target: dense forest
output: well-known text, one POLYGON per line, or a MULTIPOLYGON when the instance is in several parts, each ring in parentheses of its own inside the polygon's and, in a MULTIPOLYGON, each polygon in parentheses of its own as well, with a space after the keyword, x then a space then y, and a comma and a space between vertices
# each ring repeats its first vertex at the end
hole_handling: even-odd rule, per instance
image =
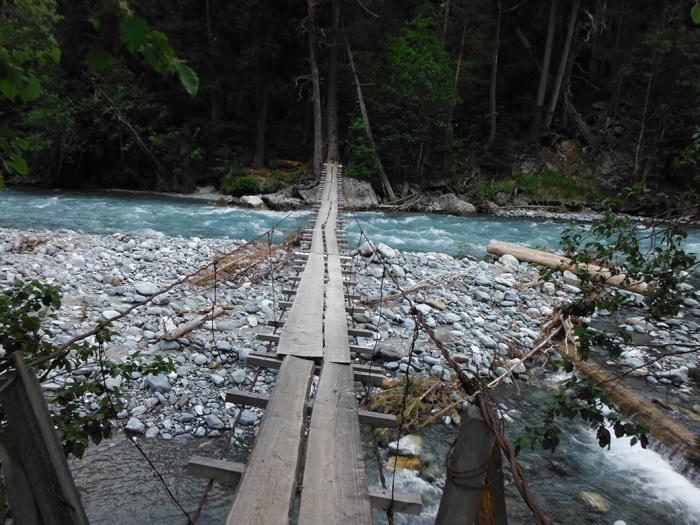
POLYGON ((683 190, 698 186, 697 166, 700 143, 700 28, 694 24, 689 0, 441 0, 310 0, 306 2, 265 1, 179 0, 164 2, 5 0, 0 3, 1 145, 4 179, 62 187, 115 187, 189 192, 204 184, 259 191, 260 181, 288 181, 319 168, 321 158, 338 158, 348 166, 347 174, 369 178, 387 198, 405 195, 413 185, 451 188, 478 201, 523 190, 532 195, 592 200, 601 193, 632 185, 683 190), (20 93, 8 79, 16 68, 24 77, 26 90, 20 93))

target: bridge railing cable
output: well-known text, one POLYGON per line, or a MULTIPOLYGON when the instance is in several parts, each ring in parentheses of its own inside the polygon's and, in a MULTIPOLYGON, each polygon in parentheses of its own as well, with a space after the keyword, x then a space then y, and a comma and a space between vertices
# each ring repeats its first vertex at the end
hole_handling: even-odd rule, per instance
MULTIPOLYGON (((414 301, 409 297, 393 274, 389 273, 391 279, 401 295, 410 305, 410 311, 417 325, 421 326, 439 350, 446 361, 455 372, 468 396, 478 404, 484 420, 494 434, 497 443, 510 463, 514 482, 524 502, 530 509, 536 522, 541 525, 548 525, 550 522, 534 498, 515 455, 514 449, 503 433, 493 410, 484 394, 485 390, 479 380, 468 376, 454 360, 444 345, 439 341, 421 313, 416 309, 414 301)), ((366 234, 364 229, 355 214, 350 213, 358 228, 361 236, 365 239, 378 257, 379 262, 386 268, 387 264, 382 254, 375 250, 373 243, 366 234)))

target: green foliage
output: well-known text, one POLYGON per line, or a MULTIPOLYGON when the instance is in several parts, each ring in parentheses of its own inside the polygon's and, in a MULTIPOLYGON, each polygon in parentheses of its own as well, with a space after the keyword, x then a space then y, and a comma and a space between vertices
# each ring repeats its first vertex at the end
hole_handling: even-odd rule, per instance
POLYGON ((371 149, 368 142, 363 121, 361 118, 355 118, 351 120, 348 130, 348 164, 345 170, 345 176, 356 178, 370 179, 376 176, 376 170, 371 149))
MULTIPOLYGON (((57 390, 50 404, 51 415, 60 435, 64 453, 80 458, 91 441, 97 443, 111 435, 113 425, 110 421, 122 407, 119 395, 120 389, 115 387, 110 397, 104 381, 104 375, 121 376, 128 380, 132 379, 134 373, 159 373, 173 368, 171 363, 158 358, 148 364, 141 362, 138 352, 118 364, 105 357, 102 345, 110 340, 114 333, 106 327, 97 334, 98 345, 81 342, 61 351, 52 340, 51 324, 46 321, 54 317, 61 304, 60 292, 54 287, 36 281, 26 282, 15 280, 11 287, 0 291, 0 371, 5 372, 12 368, 10 356, 15 352, 20 352, 25 361, 29 363, 41 381, 50 380, 52 373, 62 373, 86 366, 99 365, 101 372, 100 377, 94 379, 74 375, 74 381, 65 383, 57 390), (86 398, 95 402, 91 409, 86 409, 86 398)), ((0 412, 0 421, 4 421, 5 414, 0 412)))
POLYGON ((458 99, 455 89, 452 62, 438 35, 437 13, 430 4, 424 4, 418 10, 416 16, 405 25, 397 35, 389 38, 382 53, 368 56, 377 88, 368 90, 375 138, 387 170, 394 173, 420 174, 434 157, 446 153, 445 139, 451 131, 451 116, 458 99))
MULTIPOLYGON (((561 247, 571 259, 582 293, 561 307, 562 318, 573 322, 580 360, 588 360, 596 348, 605 351, 609 357, 618 357, 631 338, 625 330, 603 331, 591 327, 588 320, 597 310, 605 310, 613 314, 626 307, 638 307, 646 320, 655 320, 676 315, 683 300, 692 294, 693 288, 685 282, 698 263, 695 256, 685 251, 682 244, 686 236, 688 217, 666 218, 650 225, 639 223, 609 211, 588 227, 580 226, 570 227, 562 233, 561 247), (643 295, 631 295, 607 284, 610 277, 620 277, 623 287, 646 282, 649 290, 643 295), (606 268, 608 275, 588 271, 588 263, 606 268)), ((519 441, 520 446, 538 443, 552 451, 558 444, 561 431, 557 423, 557 417, 579 418, 587 422, 596 432, 601 447, 610 445, 610 427, 617 437, 632 436, 632 445, 638 441, 645 447, 647 443, 646 428, 625 421, 616 411, 606 411, 614 403, 599 386, 586 379, 574 376, 563 383, 546 409, 540 426, 528 428, 519 441)), ((648 190, 639 184, 625 190, 618 199, 643 205, 666 200, 669 196, 648 190)), ((553 363, 555 368, 571 372, 574 366, 571 360, 566 357, 553 363)), ((696 213, 700 206, 697 196, 689 195, 688 199, 693 200, 691 207, 696 213)), ((547 269, 540 272, 544 280, 553 278, 555 270, 547 269)), ((611 199, 604 203, 611 207, 615 202, 611 199)))
POLYGON ((495 180, 480 178, 478 182, 478 196, 482 199, 493 200, 498 193, 504 193, 509 194, 513 191, 513 186, 511 182, 507 180, 495 180))
POLYGON ((260 193, 260 181, 255 175, 242 173, 241 170, 238 170, 232 167, 222 180, 222 191, 238 196, 248 194, 260 193))
POLYGON ((113 31, 114 20, 118 20, 119 39, 129 53, 135 57, 141 58, 153 70, 163 75, 173 74, 177 76, 180 82, 190 96, 195 96, 199 89, 199 77, 182 59, 178 58, 167 37, 162 31, 151 29, 145 19, 134 14, 127 1, 105 0, 99 9, 94 12, 90 20, 98 35, 99 41, 90 47, 86 62, 93 71, 103 71, 117 62, 119 58, 108 49, 114 48, 113 31))

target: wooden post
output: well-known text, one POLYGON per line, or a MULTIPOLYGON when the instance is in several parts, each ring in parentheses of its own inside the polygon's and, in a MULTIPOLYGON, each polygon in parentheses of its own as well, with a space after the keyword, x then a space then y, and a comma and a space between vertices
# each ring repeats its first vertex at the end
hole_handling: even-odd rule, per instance
MULTIPOLYGON (((36 377, 26 365, 20 352, 14 352, 11 357, 16 370, 16 374, 12 384, 0 395, 0 399, 7 421, 8 436, 13 446, 9 450, 10 458, 16 452, 13 468, 21 468, 31 490, 40 516, 39 522, 28 508, 28 498, 24 495, 21 500, 10 500, 13 516, 17 523, 39 523, 45 525, 88 525, 88 520, 63 451, 47 405, 36 377)), ((13 497, 13 491, 9 491, 9 497, 13 497)))
POLYGON ((445 486, 435 523, 437 525, 474 525, 479 519, 483 494, 487 479, 501 484, 500 491, 501 497, 498 489, 491 492, 497 496, 492 502, 498 506, 503 506, 502 510, 497 508, 492 514, 497 525, 505 524, 505 512, 502 485, 502 475, 489 476, 490 471, 500 470, 500 452, 494 456, 495 440, 493 434, 484 421, 477 407, 470 406, 462 415, 462 422, 458 436, 448 459, 445 486))

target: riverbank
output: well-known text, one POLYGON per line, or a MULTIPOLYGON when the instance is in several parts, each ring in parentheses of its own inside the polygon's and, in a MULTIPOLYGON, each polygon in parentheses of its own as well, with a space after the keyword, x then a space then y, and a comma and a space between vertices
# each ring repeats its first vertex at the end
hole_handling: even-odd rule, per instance
MULTIPOLYGON (((255 371, 245 365, 248 353, 267 350, 265 344, 256 340, 255 333, 271 333, 264 321, 280 313, 276 304, 284 288, 291 287, 290 272, 282 270, 259 282, 221 278, 216 286, 216 304, 224 308, 224 314, 174 341, 163 341, 161 335, 213 305, 214 287, 180 286, 152 306, 144 307, 113 327, 120 333, 107 350, 114 360, 139 351, 144 355, 165 355, 177 361, 174 373, 137 379, 129 385, 118 377, 108 378, 109 384, 122 387, 127 409, 119 415, 128 430, 150 442, 222 438, 239 415, 237 408, 221 399, 224 391, 233 387, 268 394, 274 384, 275 372, 263 370, 252 388, 255 371)), ((392 275, 404 289, 423 286, 409 293, 439 338, 467 373, 488 381, 503 374, 544 336, 541 327, 557 306, 580 293, 573 275, 559 275, 552 283, 539 282, 537 269, 506 256, 492 263, 438 253, 405 252, 379 244, 392 275)), ((60 286, 65 302, 51 326, 59 343, 92 327, 99 320, 113 316, 145 295, 210 262, 217 253, 230 251, 241 245, 242 240, 171 236, 156 233, 96 235, 66 230, 20 230, 0 227, 0 286, 4 287, 15 278, 34 278, 60 286)), ((406 374, 448 382, 455 377, 432 343, 422 334, 410 360, 408 355, 414 326, 407 304, 399 298, 373 306, 367 314, 354 314, 355 326, 381 331, 372 366, 391 380, 399 380, 406 374)), ((648 364, 656 355, 629 345, 619 360, 608 360, 611 367, 621 373, 635 369, 635 380, 642 380, 644 391, 672 404, 682 404, 698 414, 696 383, 697 357, 691 354, 648 364)), ((688 303, 677 318, 649 326, 633 316, 609 320, 664 347, 700 341, 697 304, 688 303)), ((397 293, 370 246, 361 242, 355 259, 359 295, 376 300, 397 293)), ((409 488, 413 484, 439 496, 442 458, 433 457, 448 444, 433 446, 426 436, 416 461, 405 461, 419 470, 401 474, 409 488)), ((520 403, 517 395, 503 398, 503 418, 511 436, 519 421, 536 422, 539 402, 520 403)), ((261 419, 262 410, 244 409, 231 444, 237 454, 246 455, 261 419)), ((540 372, 541 361, 534 360, 513 370, 521 389, 540 391, 540 381, 552 381, 540 372)), ((459 420, 456 409, 439 414, 441 407, 434 406, 435 422, 443 436, 452 436, 459 420)), ((51 378, 44 386, 49 392, 63 381, 79 381, 86 377, 99 377, 97 365, 51 378)), ((386 469, 391 450, 382 448, 382 460, 386 469)), ((360 345, 373 346, 374 340, 358 340, 360 345)), ((580 509, 594 513, 582 501, 580 509)), ((86 408, 95 400, 85 398, 86 408)), ((534 458, 526 463, 541 464, 534 458)))

